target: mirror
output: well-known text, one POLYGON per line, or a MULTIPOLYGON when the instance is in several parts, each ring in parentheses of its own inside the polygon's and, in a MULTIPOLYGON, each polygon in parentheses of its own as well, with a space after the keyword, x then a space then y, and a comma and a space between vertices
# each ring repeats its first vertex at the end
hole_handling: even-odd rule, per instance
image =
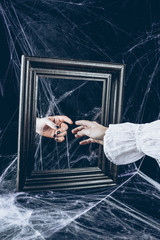
POLYGON ((85 188, 111 186, 115 184, 117 173, 117 167, 109 162, 105 157, 103 153, 103 148, 97 144, 93 144, 82 146, 78 145, 80 140, 75 138, 71 131, 76 126, 74 121, 83 119, 92 121, 96 121, 106 126, 110 123, 119 123, 121 118, 124 71, 124 65, 82 61, 84 62, 70 60, 39 58, 22 56, 21 75, 21 89, 20 102, 19 125, 18 161, 17 188, 18 191, 28 191, 53 190, 85 188), (64 142, 57 142, 52 138, 48 138, 36 133, 36 123, 37 119, 57 115, 65 115, 72 119, 74 125, 70 125, 64 142))
MULTIPOLYGON (((101 122, 102 101, 103 87, 103 81, 90 80, 68 79, 59 79, 40 77, 38 79, 37 112, 37 117, 39 118, 49 116, 62 115, 66 115, 72 119, 73 123, 77 120, 83 119, 93 121, 101 122)), ((35 162, 35 166, 34 170, 39 170, 62 169, 73 168, 94 167, 98 165, 98 158, 99 148, 98 144, 91 144, 83 146, 79 146, 79 140, 75 138, 71 131, 76 125, 69 126, 68 134, 65 141, 58 143, 51 138, 44 137, 36 134, 36 145, 35 162)))

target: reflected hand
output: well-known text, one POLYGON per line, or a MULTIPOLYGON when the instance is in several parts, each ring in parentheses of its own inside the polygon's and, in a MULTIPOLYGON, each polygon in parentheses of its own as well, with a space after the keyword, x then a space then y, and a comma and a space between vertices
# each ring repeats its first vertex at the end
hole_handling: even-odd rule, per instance
POLYGON ((50 138, 54 138, 57 142, 61 142, 65 140, 64 136, 65 137, 67 133, 68 125, 65 123, 71 124, 73 123, 71 119, 66 116, 48 116, 50 117, 40 118, 36 118, 36 132, 41 135, 50 138))
POLYGON ((80 125, 80 126, 72 130, 72 133, 75 134, 75 137, 78 138, 85 136, 88 136, 89 138, 90 139, 83 140, 79 143, 82 145, 88 144, 91 143, 98 143, 103 145, 103 138, 107 129, 107 127, 105 127, 102 125, 101 125, 94 121, 81 120, 79 121, 75 121, 76 125, 80 125))

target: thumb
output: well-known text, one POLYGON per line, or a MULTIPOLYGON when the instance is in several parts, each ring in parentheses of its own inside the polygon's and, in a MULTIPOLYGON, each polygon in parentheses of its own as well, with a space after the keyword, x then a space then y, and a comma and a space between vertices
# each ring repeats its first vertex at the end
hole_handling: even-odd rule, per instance
POLYGON ((57 129, 56 124, 51 121, 50 119, 46 118, 45 120, 45 124, 49 126, 51 128, 56 130, 57 129))

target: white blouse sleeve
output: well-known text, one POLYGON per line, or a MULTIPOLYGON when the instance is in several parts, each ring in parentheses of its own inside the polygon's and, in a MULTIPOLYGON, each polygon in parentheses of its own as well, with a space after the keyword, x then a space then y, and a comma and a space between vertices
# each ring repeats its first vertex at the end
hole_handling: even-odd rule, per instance
POLYGON ((104 152, 107 158, 112 162, 117 165, 122 165, 131 163, 136 161, 143 157, 145 155, 147 155, 158 160, 157 161, 160 165, 160 120, 156 121, 151 123, 143 124, 124 123, 118 124, 111 124, 105 134, 104 139, 104 152))

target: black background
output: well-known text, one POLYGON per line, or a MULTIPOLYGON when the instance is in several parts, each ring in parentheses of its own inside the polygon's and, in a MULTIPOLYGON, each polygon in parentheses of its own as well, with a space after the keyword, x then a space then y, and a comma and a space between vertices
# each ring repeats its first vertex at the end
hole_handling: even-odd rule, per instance
MULTIPOLYGON (((38 56, 87 60, 122 63, 126 64, 124 105, 123 108, 123 122, 145 123, 159 119, 160 105, 160 86, 159 82, 160 75, 159 71, 160 59, 160 1, 155 1, 144 0, 126 1, 118 0, 112 1, 102 0, 98 1, 94 0, 78 1, 34 1, 28 0, 21 1, 3 1, 0 4, 0 107, 1 111, 0 116, 0 147, 1 161, 0 165, 1 171, 8 165, 7 156, 17 153, 17 138, 19 91, 20 67, 20 59, 22 54, 38 56)), ((155 160, 147 157, 142 163, 141 170, 151 177, 159 181, 160 174, 158 165, 155 160)))

